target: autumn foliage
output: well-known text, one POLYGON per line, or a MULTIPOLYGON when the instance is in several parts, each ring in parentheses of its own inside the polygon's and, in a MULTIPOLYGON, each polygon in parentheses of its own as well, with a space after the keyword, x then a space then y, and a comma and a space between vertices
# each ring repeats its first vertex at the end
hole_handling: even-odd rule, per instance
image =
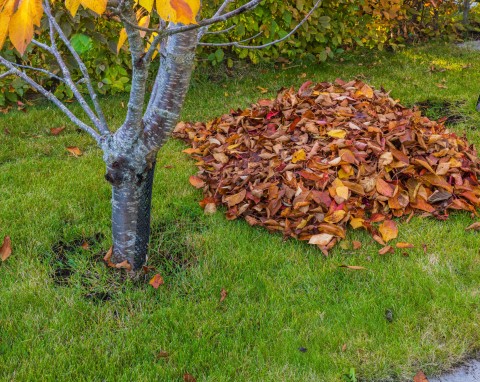
MULTIPOLYGON (((384 246, 379 253, 384 254, 395 251, 387 243, 398 236, 398 228, 393 218, 410 217, 414 214, 445 220, 451 210, 464 210, 476 215, 476 208, 480 206, 479 161, 475 149, 465 139, 447 130, 441 121, 431 121, 418 111, 404 107, 382 90, 376 90, 361 81, 345 82, 338 79, 333 83, 304 83, 297 91, 292 88, 280 91, 275 100, 262 99, 249 109, 233 111, 208 123, 180 123, 175 130, 175 136, 186 140, 192 147, 184 151, 195 159, 200 172, 190 180, 195 187, 203 189, 204 197, 199 204, 210 211, 220 205, 225 206, 227 219, 244 218, 249 224, 262 226, 273 232, 281 232, 284 236, 297 238, 318 246, 326 254, 338 242, 345 237, 347 227, 366 229, 378 243, 384 246)), ((397 248, 410 248, 410 243, 397 243, 397 248)))

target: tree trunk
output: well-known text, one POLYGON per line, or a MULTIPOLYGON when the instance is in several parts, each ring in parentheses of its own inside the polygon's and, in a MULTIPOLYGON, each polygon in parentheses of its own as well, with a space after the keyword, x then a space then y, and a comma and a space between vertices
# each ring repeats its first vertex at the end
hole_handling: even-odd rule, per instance
POLYGON ((463 0, 463 17, 462 22, 464 25, 468 25, 469 21, 470 2, 470 0, 463 0))
POLYGON ((150 234, 150 218, 151 202, 155 163, 153 162, 151 168, 145 171, 144 176, 139 176, 135 179, 129 179, 119 184, 112 184, 112 225, 113 249, 112 262, 117 264, 127 260, 132 267, 132 273, 140 270, 147 260, 147 253, 150 234))

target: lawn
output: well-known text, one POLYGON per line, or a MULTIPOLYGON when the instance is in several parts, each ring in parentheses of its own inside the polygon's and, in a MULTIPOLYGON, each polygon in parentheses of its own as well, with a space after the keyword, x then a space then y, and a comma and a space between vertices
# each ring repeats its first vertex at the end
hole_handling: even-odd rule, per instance
MULTIPOLYGON (((159 153, 153 201, 153 237, 148 261, 162 273, 166 283, 156 291, 146 283, 135 283, 105 267, 101 259, 110 245, 110 188, 105 180, 100 151, 86 134, 77 131, 52 105, 42 104, 0 116, 0 236, 11 235, 14 252, 7 262, 0 264, 0 381, 181 381, 187 372, 200 381, 344 381, 352 369, 361 381, 408 381, 421 368, 428 374, 439 373, 480 350, 480 234, 464 230, 473 220, 467 213, 452 213, 448 221, 414 218, 409 223, 399 222, 399 240, 415 244, 408 254, 378 255, 379 246, 364 231, 349 231, 346 241, 359 240, 364 244, 357 252, 337 246, 327 258, 310 245, 267 233, 242 221, 227 221, 221 212, 206 217, 198 204, 202 193, 189 185, 188 177, 196 172, 194 163, 182 152, 186 145, 171 139, 159 153), (65 150, 69 146, 78 146, 85 154, 76 159, 65 150), (49 133, 50 128, 67 125, 67 129, 56 138, 49 133), (364 266, 368 270, 358 271, 338 267, 343 264, 364 266), (220 303, 221 289, 229 293, 220 303), (386 319, 386 310, 393 312, 393 319, 386 319)), ((272 97, 281 86, 299 85, 306 80, 328 81, 358 77, 372 85, 388 89, 404 104, 427 103, 432 107, 426 111, 430 117, 452 116, 452 130, 466 134, 472 143, 479 144, 480 114, 475 111, 480 81, 480 54, 445 45, 429 45, 392 53, 344 54, 341 59, 324 63, 290 63, 276 68, 272 65, 243 69, 229 77, 221 71, 196 74, 182 116, 184 120, 207 120, 236 107, 245 107, 258 98, 272 97)), ((113 126, 120 124, 123 114, 121 97, 102 100, 113 126)))

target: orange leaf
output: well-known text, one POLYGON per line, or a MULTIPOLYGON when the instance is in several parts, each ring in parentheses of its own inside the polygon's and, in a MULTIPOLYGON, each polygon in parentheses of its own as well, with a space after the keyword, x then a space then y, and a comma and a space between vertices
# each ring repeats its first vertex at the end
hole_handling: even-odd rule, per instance
POLYGON ((131 271, 132 267, 130 263, 126 260, 123 261, 123 262, 115 264, 115 268, 120 269, 126 269, 127 271, 131 271))
POLYGON ((196 380, 191 374, 187 373, 185 373, 183 377, 184 382, 196 382, 196 380))
POLYGON ((381 255, 384 255, 388 253, 394 253, 394 249, 389 245, 388 245, 384 247, 377 252, 381 255))
POLYGON ((160 286, 164 284, 164 280, 162 276, 159 274, 155 274, 151 280, 150 279, 149 283, 154 289, 158 289, 159 287, 160 286))
POLYGON ((200 178, 196 176, 190 176, 189 181, 191 185, 198 189, 203 187, 205 186, 205 182, 200 178))
POLYGON ((387 242, 391 240, 396 238, 398 235, 398 228, 395 222, 391 220, 385 220, 379 227, 379 231, 381 234, 384 241, 387 242))
POLYGON ((3 262, 7 260, 10 256, 12 254, 11 241, 10 237, 9 236, 5 236, 4 239, 2 246, 0 248, 0 257, 2 261, 3 262))
POLYGON ((422 370, 419 370, 415 376, 414 375, 413 382, 428 382, 428 380, 426 376, 422 370))
POLYGON ((225 290, 227 289, 222 288, 220 295, 221 296, 220 298, 220 302, 223 302, 226 298, 228 294, 229 293, 225 290))
POLYGON ((51 135, 57 136, 58 135, 64 130, 65 130, 65 127, 63 126, 64 127, 52 128, 50 130, 51 135))
POLYGON ((467 230, 473 230, 477 231, 480 230, 480 222, 476 222, 472 224, 465 229, 467 230))
POLYGON ((379 177, 376 181, 376 189, 379 194, 389 197, 393 197, 394 193, 394 189, 391 185, 380 178, 379 177))
POLYGON ((159 15, 163 20, 168 21, 175 23, 192 24, 196 24, 196 16, 200 8, 200 0, 156 0, 157 7, 157 11, 159 15))
POLYGON ((246 189, 243 189, 243 190, 236 194, 229 196, 225 198, 225 202, 227 202, 229 208, 230 207, 234 206, 240 203, 245 199, 246 193, 246 189))
POLYGON ((82 155, 82 151, 77 147, 69 146, 71 147, 67 147, 66 150, 71 153, 74 157, 78 157, 82 155))
POLYGON ((398 242, 396 245, 397 248, 413 248, 414 246, 413 244, 406 242, 398 242))

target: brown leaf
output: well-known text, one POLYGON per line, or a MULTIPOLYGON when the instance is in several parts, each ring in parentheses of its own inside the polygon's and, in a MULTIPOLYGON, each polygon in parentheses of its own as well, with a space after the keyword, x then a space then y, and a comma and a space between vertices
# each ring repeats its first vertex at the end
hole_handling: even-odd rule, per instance
POLYGON ((342 346, 341 350, 343 351, 341 352, 345 352, 347 348, 347 344, 345 342, 342 346))
POLYGON ((395 222, 391 220, 385 220, 379 227, 379 232, 381 233, 383 240, 387 243, 391 240, 396 238, 398 235, 398 228, 395 222))
POLYGON ((132 267, 130 263, 126 260, 123 261, 123 262, 115 264, 115 268, 120 269, 126 269, 127 271, 131 271, 132 269, 132 267))
POLYGON ((184 382, 196 382, 196 380, 191 374, 187 373, 185 373, 183 377, 184 382))
POLYGON ((0 258, 2 261, 3 262, 7 260, 11 255, 12 253, 11 240, 9 236, 5 236, 3 242, 2 246, 0 248, 0 258))
POLYGON ((155 274, 149 282, 149 283, 154 289, 158 289, 160 286, 164 284, 164 280, 162 276, 159 274, 155 274))
POLYGON ((388 245, 384 247, 378 251, 378 254, 383 255, 387 254, 388 253, 394 253, 394 249, 389 245, 388 245))
POLYGON ((113 253, 113 246, 111 246, 107 252, 103 259, 106 264, 110 267, 115 267, 115 264, 111 262, 111 258, 113 253))
POLYGON ((339 265, 339 267, 346 268, 353 270, 365 270, 368 269, 362 266, 343 265, 339 265))
POLYGON ((465 229, 467 230, 473 230, 477 231, 480 230, 480 222, 476 222, 472 224, 465 229))
POLYGON ((204 212, 207 215, 211 215, 215 214, 217 210, 216 205, 215 203, 208 203, 205 205, 204 212))
POLYGON ((396 242, 396 247, 399 248, 413 248, 414 246, 413 244, 406 242, 398 242, 397 244, 396 242))
POLYGON ((360 249, 362 247, 362 243, 359 241, 355 241, 351 242, 353 243, 353 248, 356 250, 360 249))
POLYGON ((64 130, 65 130, 65 127, 63 126, 64 127, 52 128, 50 130, 51 135, 57 136, 58 135, 64 130))
POLYGON ((192 175, 192 176, 189 177, 189 181, 191 185, 198 189, 202 188, 205 186, 205 182, 200 178, 197 176, 192 175))
POLYGON ((246 194, 246 190, 244 189, 239 192, 225 198, 225 202, 227 203, 228 207, 231 207, 236 205, 242 202, 245 198, 246 194))
POLYGON ((321 246, 327 246, 333 238, 334 236, 330 234, 324 233, 320 234, 314 235, 310 238, 309 243, 309 244, 313 244, 321 246))
POLYGON ((81 246, 83 248, 81 249, 88 250, 90 248, 89 243, 85 241, 86 242, 83 242, 81 246))
POLYGON ((69 146, 71 147, 67 147, 66 150, 71 153, 74 157, 78 157, 82 155, 82 152, 78 147, 74 146, 69 146))
POLYGON ((229 293, 225 290, 227 289, 222 288, 220 295, 220 302, 223 302, 226 298, 228 294, 229 293))
POLYGON ((156 357, 158 359, 164 358, 168 358, 170 356, 168 352, 163 350, 159 352, 156 357))
POLYGON ((394 193, 394 188, 389 184, 387 182, 380 178, 377 178, 376 183, 376 189, 379 194, 389 197, 393 197, 394 193))
POLYGON ((428 382, 428 380, 426 376, 422 370, 419 370, 416 374, 413 379, 413 382, 428 382))

